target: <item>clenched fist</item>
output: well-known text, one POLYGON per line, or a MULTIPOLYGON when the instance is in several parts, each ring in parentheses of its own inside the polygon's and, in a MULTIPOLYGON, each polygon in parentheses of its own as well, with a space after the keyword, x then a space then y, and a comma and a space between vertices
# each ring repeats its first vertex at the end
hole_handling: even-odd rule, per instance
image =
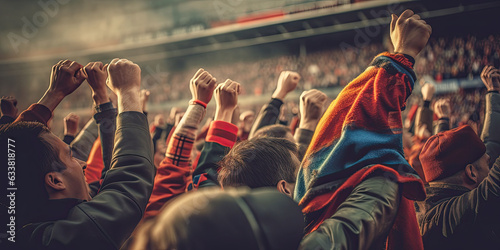
POLYGON ((241 92, 240 84, 234 81, 228 79, 223 83, 218 85, 215 90, 216 110, 215 116, 215 120, 220 120, 228 122, 231 122, 233 112, 238 102, 238 96, 241 92))
POLYGON ((0 101, 0 105, 2 116, 8 116, 14 118, 14 119, 17 118, 18 113, 17 104, 17 100, 15 97, 11 96, 6 96, 8 97, 2 97, 0 101))
POLYGON ((109 80, 107 83, 111 90, 119 96, 122 92, 134 92, 139 94, 140 90, 141 80, 141 71, 140 67, 136 64, 126 59, 114 58, 110 63, 107 69, 108 69, 109 80))
POLYGON ((324 105, 328 97, 322 92, 313 88, 312 90, 306 91, 303 92, 300 97, 300 110, 301 118, 299 126, 300 128, 307 129, 314 131, 318 122, 321 118, 324 111, 324 105))
POLYGON ((426 83, 422 86, 421 91, 423 98, 424 101, 431 101, 435 92, 435 88, 433 84, 427 83, 426 83))
POLYGON ((79 87, 86 77, 80 70, 83 66, 76 62, 68 60, 61 61, 60 61, 52 67, 49 87, 50 88, 46 91, 63 98, 71 93, 79 87))
POLYGON ((450 104, 449 100, 445 99, 439 99, 434 105, 434 112, 438 118, 449 118, 451 113, 450 104))
POLYGON ((301 78, 299 74, 297 72, 287 71, 282 71, 280 75, 276 89, 272 96, 272 98, 274 98, 282 100, 286 97, 287 94, 295 90, 301 78))
POLYGON ((141 71, 140 67, 136 64, 126 59, 115 58, 110 63, 108 67, 108 77, 107 86, 117 95, 118 109, 119 113, 129 111, 142 112, 142 104, 140 100, 141 71))
POLYGON ((78 130, 79 116, 73 113, 69 113, 64 119, 64 135, 69 135, 75 137, 77 134, 78 130))
POLYGON ((393 46, 396 53, 401 53, 409 55, 415 58, 418 54, 425 46, 432 32, 431 26, 429 25, 411 10, 405 10, 399 17, 393 13, 390 28, 390 35, 393 46))
POLYGON ((107 73, 108 64, 105 65, 101 62, 90 62, 82 69, 83 73, 85 73, 87 77, 87 81, 92 91, 92 97, 96 105, 99 105, 108 102, 106 82, 108 77, 108 71, 107 73))
POLYGON ((500 71, 492 66, 485 66, 481 74, 481 78, 488 91, 500 91, 500 71))
POLYGON ((216 86, 216 79, 208 72, 203 69, 199 69, 190 81, 190 92, 191 90, 193 100, 198 100, 206 104, 208 104, 212 98, 213 92, 216 86))

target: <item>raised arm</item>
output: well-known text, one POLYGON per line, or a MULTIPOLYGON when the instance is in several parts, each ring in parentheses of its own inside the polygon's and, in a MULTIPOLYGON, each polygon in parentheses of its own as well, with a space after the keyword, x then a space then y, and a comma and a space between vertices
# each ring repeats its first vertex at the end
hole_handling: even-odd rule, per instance
POLYGON ((92 96, 97 113, 93 116, 98 128, 101 147, 102 159, 98 159, 103 161, 103 168, 100 172, 100 176, 102 179, 109 169, 111 165, 112 152, 113 152, 116 127, 116 120, 117 110, 108 97, 106 83, 108 76, 108 71, 107 73, 108 64, 105 65, 101 62, 90 62, 85 66, 84 70, 87 76, 87 81, 92 91, 92 96))
POLYGON ((218 164, 234 145, 237 139, 237 135, 238 129, 235 125, 231 123, 233 114, 237 104, 240 92, 240 84, 228 79, 223 83, 218 85, 215 91, 214 97, 216 101, 216 111, 214 121, 212 121, 206 138, 205 143, 195 170, 193 173, 193 185, 188 188, 195 189, 203 187, 218 186, 217 176, 218 164))
POLYGON ((190 158, 193 145, 198 127, 204 116, 207 103, 211 100, 216 83, 216 79, 205 70, 199 69, 190 82, 190 88, 192 95, 192 99, 186 112, 179 123, 176 127, 168 144, 165 157, 157 170, 157 174, 155 178, 153 192, 150 198, 145 217, 156 215, 162 206, 169 200, 177 195, 184 193, 186 189, 191 175, 190 158))
POLYGON ((67 60, 61 61, 52 67, 52 68, 49 86, 47 90, 37 104, 33 104, 26 110, 21 113, 15 121, 36 121, 47 125, 48 120, 52 117, 53 111, 64 98, 78 88, 85 79, 85 76, 80 70, 83 66, 73 61, 67 60))
POLYGON ((30 239, 34 241, 25 244, 35 243, 30 249, 40 248, 40 244, 49 249, 59 249, 63 248, 76 249, 80 248, 89 249, 119 249, 132 232, 142 217, 149 197, 151 193, 154 175, 151 139, 149 135, 147 120, 142 111, 139 100, 140 76, 140 70, 139 66, 125 59, 113 59, 108 69, 110 77, 110 87, 118 96, 119 114, 117 120, 116 142, 113 154, 112 166, 103 181, 100 192, 91 201, 80 203, 71 209, 65 219, 48 222, 38 226, 30 235, 30 239), (82 232, 94 232, 82 237, 82 232))
POLYGON ((434 134, 439 134, 437 133, 443 132, 450 129, 450 112, 451 114, 450 101, 447 99, 440 99, 438 100, 437 100, 434 106, 434 112, 438 118, 438 120, 435 125, 434 128, 434 134))
POLYGON ((410 10, 406 10, 399 17, 393 14, 391 25, 391 37, 396 53, 383 53, 375 58, 368 69, 347 85, 330 106, 321 119, 300 168, 294 194, 294 198, 303 208, 307 225, 307 249, 321 249, 320 243, 327 243, 322 249, 351 248, 368 249, 377 248, 387 240, 388 249, 405 249, 422 247, 422 242, 418 235, 418 226, 412 199, 425 199, 425 193, 423 184, 404 158, 402 144, 402 124, 401 111, 406 105, 406 100, 412 91, 415 78, 413 70, 414 58, 427 42, 432 28, 410 10))
POLYGON ((267 104, 263 106, 256 119, 250 131, 249 138, 252 138, 256 131, 261 128, 270 125, 276 124, 279 116, 281 107, 287 94, 295 90, 301 77, 298 73, 289 71, 283 71, 280 75, 278 82, 277 87, 272 96, 271 101, 267 104))
POLYGON ((304 155, 310 143, 315 130, 318 123, 322 116, 324 111, 324 107, 327 97, 324 93, 315 89, 303 92, 300 97, 300 117, 299 127, 294 135, 295 140, 299 147, 299 160, 302 161, 304 155))
POLYGON ((432 132, 433 122, 433 114, 434 114, 430 107, 430 105, 432 101, 434 95, 435 89, 434 85, 433 85, 429 83, 425 83, 422 87, 421 89, 423 100, 422 104, 421 105, 418 109, 416 114, 415 123, 415 127, 418 128, 424 125, 425 124, 428 130, 432 132))
POLYGON ((500 154, 500 131, 497 129, 500 125, 500 93, 499 95, 500 87, 500 71, 496 69, 491 66, 486 66, 483 70, 481 76, 482 80, 486 87, 488 92, 486 95, 486 102, 485 117, 483 129, 481 134, 481 138, 485 144, 486 148, 486 152, 491 158, 490 167, 494 164, 494 159, 498 158, 500 154))

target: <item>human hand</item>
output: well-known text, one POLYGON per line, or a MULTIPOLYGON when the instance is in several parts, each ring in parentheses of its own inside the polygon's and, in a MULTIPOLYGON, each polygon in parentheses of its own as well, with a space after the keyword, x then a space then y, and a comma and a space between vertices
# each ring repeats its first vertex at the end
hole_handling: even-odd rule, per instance
POLYGON ((154 119, 153 125, 156 127, 164 127, 165 123, 165 119, 163 115, 164 114, 159 114, 155 116, 154 119))
POLYGON ((421 91, 423 98, 424 101, 431 101, 435 92, 435 87, 434 85, 429 83, 426 83, 422 86, 421 91))
POLYGON ((11 96, 6 96, 8 97, 3 96, 0 101, 0 105, 2 116, 8 116, 14 118, 14 119, 17 118, 18 112, 17 104, 17 100, 15 97, 11 96))
POLYGON ((451 113, 450 104, 449 100, 445 99, 440 99, 435 103, 434 108, 434 113, 436 113, 437 117, 440 118, 449 118, 451 113))
POLYGON ((73 113, 69 113, 64 119, 64 135, 69 135, 75 137, 77 134, 78 130, 79 116, 73 113))
POLYGON ((311 90, 303 92, 300 97, 300 111, 301 117, 299 127, 300 128, 306 129, 314 131, 318 123, 322 116, 324 109, 324 105, 327 99, 327 95, 316 89, 311 90))
POLYGON ((231 122, 233 112, 237 104, 238 100, 238 96, 241 91, 241 87, 239 83, 228 79, 223 83, 218 85, 215 91, 216 109, 215 116, 215 120, 219 120, 229 122, 231 122))
POLYGON ((181 112, 181 111, 178 107, 175 107, 171 108, 168 120, 167 122, 172 123, 170 124, 175 124, 175 119, 177 114, 181 112))
POLYGON ((429 25, 416 14, 412 10, 406 9, 399 17, 392 13, 392 18, 390 26, 390 35, 392 43, 394 46, 394 51, 397 53, 401 53, 409 55, 415 58, 418 54, 425 46, 432 32, 431 26, 429 25))
POLYGON ((103 62, 89 62, 81 71, 86 75, 88 83, 92 91, 92 97, 96 106, 105 103, 109 102, 107 95, 107 90, 106 83, 108 75, 107 69, 109 64, 103 65, 103 62))
POLYGON ((250 132, 251 129, 254 121, 255 119, 255 114, 253 111, 249 110, 248 110, 240 114, 241 128, 242 128, 244 132, 250 132))
POLYGON ((198 100, 208 105, 212 97, 214 90, 216 86, 216 79, 208 72, 203 69, 199 69, 192 78, 190 82, 190 88, 192 95, 193 100, 198 100))
POLYGON ((71 93, 79 87, 86 77, 80 70, 84 67, 78 63, 74 61, 66 60, 62 61, 62 60, 55 64, 52 68, 49 87, 47 91, 63 98, 71 93))
POLYGON ((481 74, 481 78, 488 91, 500 91, 500 71, 492 66, 485 66, 481 74))
POLYGON ((274 98, 282 100, 286 97, 287 94, 293 91, 297 87, 298 83, 301 78, 299 74, 297 72, 287 71, 282 71, 279 78, 278 82, 277 87, 272 96, 272 98, 274 98))
POLYGON ((85 79, 86 75, 80 70, 83 66, 73 61, 67 60, 61 61, 60 61, 52 67, 49 85, 48 89, 39 101, 38 104, 44 105, 46 107, 52 112, 64 98, 78 88, 85 79))
POLYGON ((108 67, 108 75, 107 86, 118 96, 118 108, 119 112, 130 111, 142 112, 142 105, 140 99, 141 71, 140 67, 136 64, 126 59, 115 58, 110 63, 108 67))

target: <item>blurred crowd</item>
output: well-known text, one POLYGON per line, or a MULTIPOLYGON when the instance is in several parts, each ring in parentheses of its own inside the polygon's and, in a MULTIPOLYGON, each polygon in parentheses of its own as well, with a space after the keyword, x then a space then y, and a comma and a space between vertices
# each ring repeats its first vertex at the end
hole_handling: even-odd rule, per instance
POLYGON ((500 202, 500 72, 498 68, 499 36, 492 36, 477 40, 473 37, 429 40, 433 28, 410 9, 398 15, 392 14, 390 40, 395 52, 385 52, 381 45, 369 45, 358 49, 317 51, 303 57, 283 56, 250 63, 242 62, 146 76, 139 65, 127 59, 116 58, 109 62, 89 62, 85 64, 63 59, 53 66, 48 87, 39 100, 21 112, 14 96, 3 96, 0 100, 0 157, 4 188, 0 197, 0 207, 7 216, 1 216, 0 221, 8 230, 0 243, 0 249, 180 249, 241 249, 245 250, 318 249, 499 249, 500 234, 498 210, 500 202), (484 88, 462 89, 456 93, 436 93, 436 86, 444 78, 480 76, 484 88), (70 108, 81 104, 73 101, 76 96, 92 103, 92 116, 88 119, 69 112, 62 121, 53 119, 57 107, 70 108), (265 97, 268 101, 258 110, 241 105, 241 95, 265 97), (150 105, 179 99, 182 105, 154 114, 149 112, 150 105), (342 89, 332 100, 323 90, 332 87, 342 89), (52 124, 64 123, 64 135, 57 137, 52 124), (437 84, 417 80, 421 75, 431 75, 437 84), (81 84, 88 85, 91 93, 84 94, 81 84), (291 95, 297 91, 301 97, 291 95))

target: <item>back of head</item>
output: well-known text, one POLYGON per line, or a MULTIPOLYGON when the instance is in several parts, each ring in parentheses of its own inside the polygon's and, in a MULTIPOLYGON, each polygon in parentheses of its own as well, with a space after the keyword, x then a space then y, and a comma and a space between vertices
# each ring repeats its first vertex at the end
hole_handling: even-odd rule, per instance
POLYGON ((281 138, 263 137, 256 137, 242 142, 236 145, 223 159, 220 163, 220 169, 218 177, 219 182, 223 187, 236 186, 247 186, 251 188, 266 187, 275 187, 281 179, 289 183, 295 183, 297 170, 300 163, 296 158, 297 150, 297 145, 286 139, 281 138))
POLYGON ((245 188, 221 190, 217 188, 207 188, 194 192, 187 193, 165 206, 157 217, 143 224, 137 233, 131 249, 177 249, 181 250, 188 249, 278 249, 297 249, 303 235, 304 222, 301 211, 297 204, 288 197, 274 190, 266 189, 250 190, 245 188))
POLYGON ((36 220, 36 213, 43 204, 49 198, 45 186, 44 178, 47 173, 53 171, 60 171, 65 168, 59 159, 58 154, 50 144, 41 137, 45 133, 50 133, 47 127, 40 123, 34 122, 18 122, 11 124, 7 124, 0 127, 0 134, 1 148, 2 152, 10 152, 7 154, 2 154, 2 158, 7 155, 8 159, 2 159, 3 162, 8 162, 2 170, 15 173, 11 175, 7 173, 3 176, 16 176, 9 182, 9 186, 17 188, 15 193, 16 205, 16 214, 20 225, 36 220))
POLYGON ((429 182, 440 180, 451 176, 462 170, 464 170, 467 165, 473 163, 484 155, 486 151, 486 147, 471 127, 466 125, 460 127, 434 135, 427 140, 419 156, 426 181, 429 182))
POLYGON ((256 131, 254 135, 253 134, 253 138, 258 137, 268 137, 283 138, 287 138, 290 134, 291 136, 291 131, 289 127, 279 124, 274 124, 276 125, 271 125, 263 127, 256 131))

